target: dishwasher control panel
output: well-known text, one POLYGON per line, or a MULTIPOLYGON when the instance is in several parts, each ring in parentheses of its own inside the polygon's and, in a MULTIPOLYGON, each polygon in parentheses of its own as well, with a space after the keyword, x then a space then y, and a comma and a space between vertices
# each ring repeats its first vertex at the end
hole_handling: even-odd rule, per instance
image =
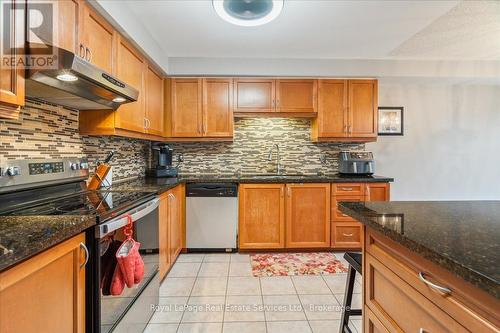
POLYGON ((186 189, 186 196, 189 197, 237 197, 238 191, 238 185, 233 183, 194 183, 192 184, 187 184, 186 189))

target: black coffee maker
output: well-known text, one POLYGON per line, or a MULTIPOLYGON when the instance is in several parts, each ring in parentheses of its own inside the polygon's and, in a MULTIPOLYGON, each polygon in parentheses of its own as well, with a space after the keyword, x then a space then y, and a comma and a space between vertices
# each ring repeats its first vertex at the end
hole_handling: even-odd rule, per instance
POLYGON ((146 173, 148 177, 177 177, 178 173, 177 167, 172 167, 173 157, 173 149, 166 144, 157 144, 152 146, 153 156, 156 166, 150 169, 148 169, 146 173))

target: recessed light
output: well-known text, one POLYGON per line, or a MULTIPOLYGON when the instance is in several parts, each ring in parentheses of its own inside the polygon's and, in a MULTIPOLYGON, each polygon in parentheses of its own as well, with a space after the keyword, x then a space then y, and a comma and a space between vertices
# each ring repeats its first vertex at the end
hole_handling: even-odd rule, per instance
POLYGON ((112 101, 116 103, 122 103, 126 101, 126 99, 122 97, 117 97, 112 100, 112 101))
POLYGON ((57 79, 61 81, 70 82, 77 81, 78 79, 78 77, 72 74, 66 73, 62 74, 60 74, 56 76, 57 79))
POLYGON ((230 23, 241 26, 259 26, 270 22, 279 16, 283 8, 284 0, 212 0, 215 11, 221 18, 230 23))

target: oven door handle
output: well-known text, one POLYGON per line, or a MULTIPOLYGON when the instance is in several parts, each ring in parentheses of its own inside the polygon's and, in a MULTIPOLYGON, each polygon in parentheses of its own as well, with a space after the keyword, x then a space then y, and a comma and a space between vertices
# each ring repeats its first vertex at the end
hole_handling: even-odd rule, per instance
MULTIPOLYGON (((98 226, 97 231, 97 238, 102 238, 108 234, 121 228, 128 224, 128 216, 121 216, 98 226)), ((140 219, 154 211, 159 205, 159 198, 155 198, 142 205, 127 212, 131 217, 134 222, 140 219)))

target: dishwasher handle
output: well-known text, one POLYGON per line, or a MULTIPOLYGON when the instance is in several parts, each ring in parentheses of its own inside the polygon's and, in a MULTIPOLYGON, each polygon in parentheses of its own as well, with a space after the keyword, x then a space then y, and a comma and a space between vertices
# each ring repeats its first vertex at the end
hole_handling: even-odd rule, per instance
POLYGON ((192 184, 187 184, 186 189, 186 196, 189 197, 237 197, 238 185, 233 183, 196 183, 192 184))

